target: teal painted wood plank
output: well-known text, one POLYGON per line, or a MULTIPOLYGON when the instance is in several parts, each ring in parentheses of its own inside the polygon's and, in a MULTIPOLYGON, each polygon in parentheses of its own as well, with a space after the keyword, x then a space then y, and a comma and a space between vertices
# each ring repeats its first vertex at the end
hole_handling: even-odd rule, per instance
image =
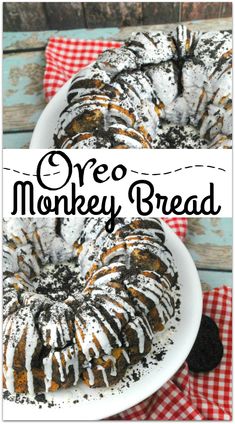
POLYGON ((35 52, 28 52, 4 55, 3 64, 3 127, 4 131, 30 130, 33 129, 42 111, 46 104, 43 92, 43 78, 45 66, 44 51, 35 52))
POLYGON ((189 228, 185 243, 191 254, 198 268, 230 271, 232 268, 232 218, 189 218, 189 228))
POLYGON ((207 218, 198 218, 194 226, 194 221, 191 221, 192 226, 189 226, 188 236, 190 237, 191 241, 200 244, 208 243, 212 240, 214 244, 218 246, 231 245, 232 243, 232 218, 226 218, 222 219, 218 218, 213 218, 212 220, 207 218))
POLYGON ((2 147, 5 149, 10 149, 23 148, 28 147, 29 144, 32 136, 32 132, 26 132, 22 133, 13 133, 3 134, 3 140, 2 147))
POLYGON ((5 106, 12 106, 19 103, 30 104, 35 104, 42 94, 44 69, 45 69, 45 61, 43 52, 33 52, 27 53, 10 54, 4 57, 3 66, 3 101, 5 106), (35 96, 35 103, 33 100, 32 96, 35 96))
POLYGON ((202 284, 208 285, 211 289, 225 285, 231 287, 232 287, 232 272, 228 272, 210 271, 198 270, 200 278, 202 284))
POLYGON ((48 39, 52 36, 61 36, 74 38, 87 39, 104 39, 113 38, 119 32, 119 28, 99 28, 95 29, 81 29, 69 30, 57 31, 53 30, 47 31, 25 32, 5 32, 3 35, 3 49, 9 51, 11 50, 37 48, 43 48, 47 43, 48 39))

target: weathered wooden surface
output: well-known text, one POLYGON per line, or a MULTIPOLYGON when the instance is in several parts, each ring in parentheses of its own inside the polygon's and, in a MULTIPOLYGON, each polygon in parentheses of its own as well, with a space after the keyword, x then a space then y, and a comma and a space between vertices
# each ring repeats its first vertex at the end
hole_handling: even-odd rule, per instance
MULTIPOLYGON (((129 37, 132 32, 144 30, 147 31, 159 31, 157 30, 171 31, 175 29, 177 23, 172 23, 168 24, 149 25, 139 26, 134 26, 119 28, 115 27, 111 28, 106 28, 86 29, 88 30, 83 29, 52 31, 22 32, 18 33, 14 32, 7 32, 3 33, 3 45, 4 53, 13 50, 21 50, 44 49, 48 40, 52 36, 62 36, 87 39, 104 39, 123 40, 129 37)), ((217 30, 232 30, 232 18, 224 18, 219 20, 210 19, 206 20, 190 21, 184 21, 181 23, 187 25, 189 29, 194 30, 206 31, 217 30)))
POLYGON ((3 9, 3 17, 4 31, 30 31, 56 29, 87 28, 100 27, 138 25, 177 22, 184 20, 208 19, 209 18, 215 19, 232 16, 232 3, 199 2, 92 2, 80 2, 18 2, 14 3, 5 1, 3 9))
POLYGON ((172 2, 153 2, 149 3, 144 1, 142 4, 142 24, 144 25, 153 24, 153 16, 154 18, 154 24, 163 24, 180 21, 181 9, 181 4, 172 2))
POLYGON ((116 26, 120 27, 134 25, 142 25, 142 3, 140 2, 100 2, 85 2, 84 5, 87 27, 90 28, 116 26))
MULTIPOLYGON (((217 20, 211 19, 213 20, 183 21, 182 20, 181 24, 185 24, 190 30, 203 31, 201 32, 214 31, 219 31, 232 30, 232 18, 225 18, 223 19, 217 20)), ((171 31, 175 30, 177 23, 169 24, 154 25, 150 25, 135 27, 131 27, 121 28, 119 32, 115 35, 115 39, 120 41, 124 40, 130 36, 132 32, 143 31, 159 31, 157 30, 171 31)))
POLYGON ((232 15, 232 10, 233 2, 223 2, 221 5, 221 10, 220 17, 231 17, 232 15))
POLYGON ((58 2, 44 2, 44 8, 45 14, 47 21, 47 29, 53 28, 60 29, 78 28, 82 28, 86 27, 86 21, 84 13, 84 4, 77 1, 72 3, 64 3, 62 4, 58 2))
MULTIPOLYGON (((97 29, 91 30, 51 31, 28 33, 5 33, 3 40, 4 55, 3 64, 3 126, 4 132, 9 133, 4 135, 4 147, 14 147, 13 141, 18 139, 14 136, 8 134, 12 132, 16 134, 19 130, 22 134, 25 130, 29 131, 33 129, 41 112, 45 106, 45 102, 42 90, 43 73, 45 65, 44 50, 49 37, 55 34, 70 37, 76 37, 86 39, 98 39, 100 38, 122 40, 126 39, 133 31, 144 30, 173 30, 177 24, 130 27, 120 29, 116 28, 97 29)), ((219 29, 223 30, 232 28, 232 23, 230 18, 226 18, 218 21, 212 20, 190 22, 186 22, 189 28, 203 31, 219 29)), ((27 133, 24 144, 28 142, 29 138, 27 133)), ((24 137, 21 133, 20 140, 24 137)), ((19 146, 18 140, 15 146, 19 146)))
POLYGON ((44 57, 44 52, 31 52, 33 51, 4 55, 3 78, 3 102, 4 106, 3 111, 3 127, 4 131, 14 131, 32 130, 46 104, 43 93, 43 77, 45 64, 44 57))
POLYGON ((219 2, 183 2, 181 8, 181 20, 188 19, 200 19, 204 16, 213 19, 217 14, 220 18, 232 16, 232 2, 223 2, 225 3, 219 2))
POLYGON ((198 268, 207 271, 209 270, 232 271, 232 219, 228 218, 220 219, 222 218, 190 218, 188 232, 185 244, 188 248, 198 268))
POLYGON ((208 271, 206 271, 198 269, 201 283, 202 283, 203 288, 207 289, 208 286, 211 289, 225 285, 228 286, 232 287, 232 272, 224 272, 212 270, 208 271))
POLYGON ((61 36, 74 38, 87 39, 116 39, 116 37, 120 31, 118 28, 105 28, 105 30, 98 28, 100 29, 91 29, 87 30, 81 29, 71 30, 53 31, 55 30, 48 31, 26 32, 14 33, 16 32, 7 32, 3 33, 3 49, 5 54, 11 51, 26 50, 30 50, 35 49, 40 50, 44 50, 46 45, 49 38, 53 36, 61 36))
POLYGON ((43 30, 48 28, 47 23, 47 19, 45 13, 44 6, 42 2, 4 2, 3 5, 3 23, 5 31, 12 29, 14 31, 43 30))
POLYGON ((215 15, 220 16, 221 12, 221 3, 217 2, 189 2, 185 2, 182 4, 181 11, 181 16, 182 20, 187 19, 200 19, 202 15, 207 16, 207 18, 211 18, 211 19, 215 17, 215 15))
POLYGON ((22 148, 28 148, 32 135, 32 131, 25 131, 21 132, 14 132, 4 133, 3 136, 3 148, 13 149, 22 148))

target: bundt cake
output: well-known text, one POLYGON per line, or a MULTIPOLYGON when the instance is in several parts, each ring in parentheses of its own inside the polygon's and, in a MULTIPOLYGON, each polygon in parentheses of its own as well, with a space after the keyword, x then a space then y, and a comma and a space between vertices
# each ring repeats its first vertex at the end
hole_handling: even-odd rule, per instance
POLYGON ((163 330, 176 311, 176 299, 178 295, 177 272, 172 255, 165 244, 165 235, 160 220, 152 218, 140 219, 117 218, 115 229, 112 234, 106 232, 104 219, 87 218, 82 221, 76 218, 12 218, 4 220, 3 267, 3 312, 4 318, 3 341, 3 377, 4 387, 10 392, 35 394, 72 386, 82 381, 92 387, 109 386, 118 382, 124 375, 129 366, 138 362, 151 350, 154 333, 163 330), (46 283, 47 268, 54 265, 59 267, 56 271, 54 280, 50 284, 46 283), (76 271, 64 271, 62 263, 75 264, 76 271))
POLYGON ((100 55, 95 63, 75 75, 70 85, 67 96, 67 105, 60 115, 57 129, 54 135, 54 148, 206 148, 231 148, 232 126, 232 35, 228 32, 214 32, 202 33, 190 31, 181 24, 174 33, 154 32, 135 33, 118 49, 106 50, 100 55))

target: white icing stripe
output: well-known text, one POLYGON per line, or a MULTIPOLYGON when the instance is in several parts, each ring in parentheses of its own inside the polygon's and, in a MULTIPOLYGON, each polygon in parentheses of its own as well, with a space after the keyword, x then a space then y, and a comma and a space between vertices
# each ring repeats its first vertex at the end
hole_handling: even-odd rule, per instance
POLYGON ((30 312, 29 308, 20 309, 19 313, 14 314, 9 316, 6 321, 4 329, 4 333, 7 338, 5 354, 5 365, 3 368, 4 375, 6 380, 6 386, 10 393, 14 393, 14 368, 15 352, 25 332, 26 339, 24 348, 25 368, 27 372, 27 389, 29 394, 32 395, 34 394, 34 386, 32 370, 32 359, 36 349, 38 342, 38 335, 35 326, 32 314, 30 312))
POLYGON ((94 375, 94 374, 91 368, 87 368, 86 370, 88 374, 88 379, 90 387, 91 386, 93 386, 95 382, 94 375))
POLYGON ((114 137, 116 142, 121 144, 125 144, 131 148, 137 148, 141 146, 141 145, 140 141, 133 138, 133 137, 121 134, 115 134, 114 137))
MULTIPOLYGON (((14 293, 9 291, 17 283, 24 292, 20 294, 21 308, 7 318, 4 323, 4 332, 7 342, 4 346, 5 363, 3 369, 7 389, 14 393, 14 357, 15 351, 25 331, 25 368, 27 372, 27 389, 30 395, 34 395, 34 377, 32 367, 32 360, 41 342, 35 324, 35 317, 44 345, 52 348, 43 360, 45 390, 50 391, 53 379, 53 374, 58 368, 58 384, 66 383, 71 372, 74 378, 72 382, 75 386, 79 380, 80 369, 79 362, 79 351, 86 358, 87 370, 90 385, 95 385, 95 377, 91 366, 93 358, 99 358, 103 355, 103 359, 111 362, 108 371, 98 364, 97 370, 101 370, 105 386, 109 385, 108 376, 118 377, 117 359, 112 355, 114 347, 122 347, 126 324, 135 331, 140 355, 144 353, 146 340, 152 340, 152 331, 147 319, 148 309, 140 299, 136 298, 136 303, 132 303, 132 296, 126 289, 132 288, 153 301, 159 308, 159 314, 162 322, 173 315, 172 297, 165 287, 171 287, 171 283, 166 276, 153 271, 147 276, 136 269, 132 275, 132 253, 134 249, 146 250, 157 255, 166 266, 167 273, 174 275, 175 269, 171 253, 166 249, 159 236, 165 237, 158 220, 146 219, 146 227, 134 228, 135 219, 127 218, 118 220, 116 232, 110 237, 104 229, 105 219, 98 220, 90 218, 74 230, 74 221, 61 220, 60 229, 55 230, 55 220, 45 220, 45 229, 37 219, 31 224, 30 235, 22 238, 22 242, 27 241, 26 247, 18 242, 16 249, 8 248, 7 261, 15 261, 23 271, 5 280, 9 296, 8 307, 14 306, 14 293), (52 301, 44 295, 33 293, 37 288, 32 281, 27 285, 28 280, 25 275, 39 272, 38 257, 44 264, 50 260, 57 262, 65 257, 72 258, 77 254, 81 269, 88 271, 95 263, 97 271, 93 272, 89 281, 84 281, 85 290, 82 294, 87 307, 78 307, 78 315, 74 320, 72 308, 63 303, 52 301), (79 256, 72 243, 79 244, 78 236, 82 231, 83 249, 79 256), (74 336, 74 329, 76 338, 75 346, 64 347, 74 336), (103 266, 100 259, 104 248, 107 249, 104 256, 108 264, 103 266), (137 311, 143 311, 143 319, 136 315, 137 311), (122 280, 129 268, 128 281, 122 280), (38 254, 33 253, 34 245, 38 254), (17 259, 23 253, 23 259, 17 259), (158 223, 160 228, 154 228, 158 223), (111 326, 113 321, 117 326, 111 326), (20 283, 25 280, 26 284, 20 283)), ((70 303, 79 301, 76 296, 81 294, 78 289, 70 297, 70 303)), ((131 363, 128 354, 124 349, 123 356, 127 363, 131 363)), ((19 235, 23 224, 17 223, 19 235)), ((8 228, 12 230, 9 223, 8 228)))
POLYGON ((114 330, 108 322, 108 321, 104 319, 103 315, 101 315, 101 314, 97 309, 96 312, 95 312, 99 319, 100 317, 101 321, 105 321, 104 324, 110 333, 115 339, 118 346, 121 346, 122 344, 120 339, 114 330))
POLYGON ((129 325, 136 333, 137 335, 139 346, 139 351, 140 353, 144 353, 145 339, 145 335, 143 330, 139 322, 133 323, 134 322, 130 322, 129 325))
POLYGON ((27 324, 26 340, 25 349, 25 367, 27 371, 27 380, 28 392, 30 395, 34 395, 34 385, 32 369, 32 361, 33 355, 37 346, 37 338, 38 338, 35 327, 33 319, 31 319, 27 324))
POLYGON ((145 329, 148 336, 152 341, 153 335, 153 333, 150 326, 148 321, 146 317, 144 315, 142 318, 142 324, 145 329))
POLYGON ((69 368, 72 367, 74 375, 74 385, 77 385, 79 378, 79 366, 78 349, 76 344, 72 347, 68 347, 68 349, 64 351, 63 350, 64 359, 65 357, 66 371, 67 376, 69 373, 69 368))
POLYGON ((76 334, 78 339, 81 346, 82 351, 88 361, 90 362, 91 358, 90 349, 94 352, 95 357, 98 358, 100 353, 99 350, 94 341, 94 334, 102 349, 106 354, 110 354, 112 350, 112 347, 108 338, 104 331, 104 330, 95 317, 92 319, 88 316, 86 321, 86 317, 83 317, 88 324, 89 321, 89 327, 82 326, 83 337, 81 336, 78 324, 76 319, 75 324, 77 328, 76 334))
POLYGON ((64 382, 65 380, 63 368, 61 358, 61 352, 56 351, 55 353, 54 351, 54 356, 57 362, 60 375, 60 378, 61 382, 64 382))
MULTIPOLYGON (((116 280, 119 280, 121 276, 121 273, 119 272, 112 272, 100 277, 98 275, 97 279, 96 277, 93 273, 92 280, 95 280, 95 284, 100 286, 106 284, 108 282, 116 280)), ((89 288, 89 284, 88 282, 88 286, 89 288)), ((92 289, 92 286, 91 287, 92 289)))
POLYGON ((124 348, 122 353, 128 364, 130 364, 130 359, 128 354, 124 348))
POLYGON ((46 393, 47 391, 48 393, 51 387, 52 379, 52 364, 53 352, 49 352, 49 355, 43 359, 43 364, 45 377, 44 379, 46 393))
POLYGON ((14 393, 14 374, 13 363, 14 359, 15 349, 12 339, 11 332, 15 330, 14 325, 12 322, 11 317, 9 316, 5 323, 4 334, 5 332, 6 337, 9 336, 9 339, 6 348, 5 355, 6 359, 5 361, 5 365, 3 368, 4 375, 6 382, 6 387, 9 391, 10 393, 14 393))
POLYGON ((106 387, 109 387, 109 384, 105 368, 100 365, 98 365, 97 368, 98 371, 99 369, 102 373, 103 379, 106 387))
POLYGON ((127 312, 124 310, 119 306, 112 302, 107 299, 105 299, 103 300, 104 306, 105 304, 108 309, 107 309, 111 314, 113 310, 115 313, 116 314, 122 314, 126 320, 127 322, 129 318, 127 312))
POLYGON ((116 292, 111 290, 105 290, 105 287, 103 291, 102 291, 93 289, 91 294, 91 298, 95 300, 97 293, 100 297, 100 295, 107 296, 107 297, 110 302, 113 300, 113 302, 117 302, 119 306, 120 306, 123 308, 123 312, 126 312, 131 315, 129 316, 134 316, 134 308, 120 296, 117 296, 116 292))
POLYGON ((104 357, 103 357, 105 361, 111 361, 112 365, 110 373, 111 376, 117 376, 116 358, 112 355, 104 355, 104 357))

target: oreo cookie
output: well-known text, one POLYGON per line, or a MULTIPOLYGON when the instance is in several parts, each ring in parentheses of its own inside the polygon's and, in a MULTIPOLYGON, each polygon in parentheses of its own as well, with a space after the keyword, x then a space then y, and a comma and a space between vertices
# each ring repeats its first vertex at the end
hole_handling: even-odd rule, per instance
POLYGON ((223 346, 219 336, 219 330, 215 322, 209 317, 203 314, 198 334, 196 340, 190 353, 187 358, 186 362, 188 362, 189 370, 196 373, 204 372, 208 372, 214 369, 220 362, 223 356, 223 346))

